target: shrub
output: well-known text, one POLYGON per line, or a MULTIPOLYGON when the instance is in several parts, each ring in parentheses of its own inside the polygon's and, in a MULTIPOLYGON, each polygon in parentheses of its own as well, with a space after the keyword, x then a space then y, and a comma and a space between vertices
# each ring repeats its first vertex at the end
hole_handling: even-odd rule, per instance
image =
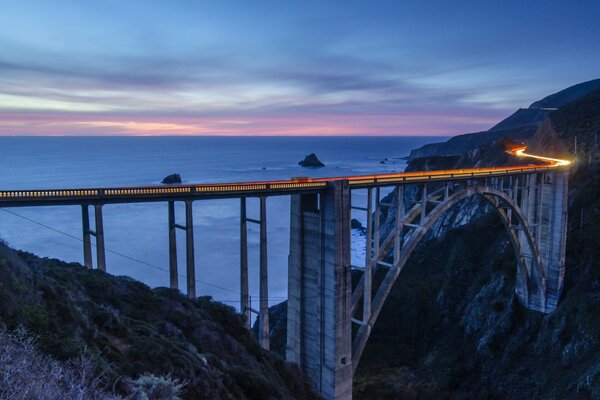
POLYGON ((173 378, 168 375, 160 376, 156 376, 152 374, 145 374, 133 381, 131 383, 133 394, 132 400, 179 400, 182 393, 187 383, 173 378))
POLYGON ((50 358, 38 352, 35 345, 35 340, 24 329, 20 328, 13 332, 0 331, 0 399, 23 400, 116 400, 124 398, 103 392, 104 380, 102 374, 97 374, 93 367, 93 362, 91 358, 85 355, 68 362, 61 362, 50 358))

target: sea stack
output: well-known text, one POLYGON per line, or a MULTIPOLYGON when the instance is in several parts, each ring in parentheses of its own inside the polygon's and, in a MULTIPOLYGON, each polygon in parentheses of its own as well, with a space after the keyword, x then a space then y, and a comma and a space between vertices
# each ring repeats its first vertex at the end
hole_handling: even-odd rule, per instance
POLYGON ((167 176, 162 180, 163 185, 164 184, 178 184, 182 183, 182 180, 180 175, 178 174, 172 174, 167 176))
POLYGON ((304 158, 304 160, 300 161, 298 164, 303 167, 323 167, 325 166, 317 157, 315 153, 311 153, 304 158))

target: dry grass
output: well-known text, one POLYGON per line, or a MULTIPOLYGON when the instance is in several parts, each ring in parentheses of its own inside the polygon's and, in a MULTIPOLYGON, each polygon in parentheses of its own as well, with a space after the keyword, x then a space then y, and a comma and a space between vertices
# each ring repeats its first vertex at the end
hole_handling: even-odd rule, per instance
POLYGON ((40 353, 37 349, 35 343, 35 338, 27 333, 24 329, 18 329, 12 333, 0 329, 0 399, 21 400, 178 400, 186 384, 168 376, 141 375, 137 380, 128 380, 127 385, 131 394, 124 396, 111 393, 106 390, 106 381, 103 373, 96 370, 93 357, 83 354, 76 359, 66 362, 58 361, 40 353))

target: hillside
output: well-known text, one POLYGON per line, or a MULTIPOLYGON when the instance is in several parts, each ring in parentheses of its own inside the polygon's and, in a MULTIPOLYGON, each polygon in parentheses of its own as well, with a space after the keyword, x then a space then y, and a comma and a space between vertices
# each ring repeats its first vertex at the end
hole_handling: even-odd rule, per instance
POLYGON ((507 138, 517 141, 527 141, 535 135, 541 125, 552 112, 552 108, 562 107, 600 88, 600 78, 575 85, 548 96, 531 104, 528 109, 520 109, 487 131, 466 134, 455 136, 445 142, 428 144, 412 151, 409 157, 410 160, 423 157, 461 155, 482 146, 491 144, 503 138, 507 138))
POLYGON ((296 367, 261 349, 243 327, 239 318, 232 308, 203 297, 193 302, 174 290, 163 288, 152 289, 141 283, 125 277, 115 277, 96 270, 89 270, 77 264, 68 264, 58 260, 42 259, 28 253, 13 250, 0 243, 0 325, 11 331, 21 326, 37 337, 37 348, 57 360, 75 359, 85 353, 93 357, 96 371, 104 373, 106 387, 128 394, 127 382, 144 374, 167 375, 187 382, 183 399, 308 399, 317 397, 296 367))

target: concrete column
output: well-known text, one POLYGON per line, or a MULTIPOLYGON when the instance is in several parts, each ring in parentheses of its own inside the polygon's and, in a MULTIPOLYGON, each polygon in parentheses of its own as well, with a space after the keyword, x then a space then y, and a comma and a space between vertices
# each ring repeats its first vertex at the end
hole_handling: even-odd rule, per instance
POLYGON ((536 242, 539 246, 541 236, 542 224, 542 205, 544 200, 543 196, 544 188, 545 173, 541 172, 539 176, 539 184, 537 188, 538 198, 537 196, 536 211, 536 226, 535 230, 536 236, 536 242))
POLYGON ((375 194, 376 200, 375 198, 374 233, 374 258, 375 263, 379 257, 380 241, 380 215, 381 211, 380 204, 380 189, 378 186, 375 190, 375 194))
MULTIPOLYGON (((396 218, 395 224, 394 247, 394 268, 398 268, 398 263, 400 259, 400 253, 402 244, 401 242, 402 238, 401 234, 402 234, 404 215, 404 186, 397 186, 396 191, 397 191, 396 218)), ((446 183, 446 192, 448 188, 446 183)))
MULTIPOLYGON (((290 252, 288 260, 288 302, 287 327, 286 360, 304 367, 307 365, 306 356, 307 339, 306 335, 319 326, 315 324, 319 304, 315 301, 319 295, 317 280, 316 272, 320 267, 320 257, 315 256, 320 254, 320 216, 318 194, 308 195, 291 195, 290 242, 290 252), (310 313, 307 321, 305 317, 310 313)), ((315 338, 311 336, 310 344, 315 338)))
POLYGON ((84 262, 84 266, 88 268, 93 268, 92 261, 91 238, 89 216, 89 206, 86 204, 82 204, 82 218, 83 248, 84 262))
POLYGON ((260 197, 260 282, 259 289, 260 293, 259 312, 259 343, 263 348, 268 350, 270 346, 269 333, 269 314, 268 291, 268 280, 267 257, 267 242, 266 197, 260 197))
POLYGON ((556 307, 564 286, 566 240, 567 230, 568 170, 557 170, 546 173, 550 183, 543 185, 541 220, 538 247, 542 264, 546 278, 546 304, 542 305, 532 304, 532 308, 547 312, 553 311, 556 307))
POLYGON ((351 310, 350 226, 350 207, 348 182, 328 182, 327 189, 322 192, 318 204, 315 195, 292 195, 289 271, 288 323, 286 357, 288 361, 297 362, 310 378, 317 390, 327 399, 352 399, 351 310))
POLYGON ((251 314, 249 300, 248 260, 247 248, 248 246, 247 239, 247 223, 246 202, 246 198, 241 198, 240 201, 240 312, 245 316, 244 325, 247 329, 250 329, 250 324, 251 314))
POLYGON ((174 289, 178 289, 178 277, 177 254, 176 233, 175 212, 174 201, 168 201, 168 214, 169 236, 169 268, 170 288, 174 289))
POLYGON ((365 262, 364 277, 363 300, 363 322, 365 323, 369 320, 371 313, 372 287, 372 276, 373 254, 373 223, 372 200, 372 189, 368 187, 367 191, 368 195, 367 200, 367 224, 366 239, 365 262))
POLYGON ((427 195, 428 197, 427 190, 427 184, 423 184, 423 186, 421 204, 420 225, 423 226, 425 222, 426 215, 427 201, 427 195))
POLYGON ((102 204, 94 204, 95 218, 95 226, 96 244, 97 264, 97 268, 102 271, 106 271, 105 245, 103 223, 102 204))
POLYGON ((196 298, 195 275, 195 261, 194 246, 193 223, 193 203, 190 199, 185 201, 186 213, 186 264, 187 286, 187 294, 189 298, 194 299, 196 298))

